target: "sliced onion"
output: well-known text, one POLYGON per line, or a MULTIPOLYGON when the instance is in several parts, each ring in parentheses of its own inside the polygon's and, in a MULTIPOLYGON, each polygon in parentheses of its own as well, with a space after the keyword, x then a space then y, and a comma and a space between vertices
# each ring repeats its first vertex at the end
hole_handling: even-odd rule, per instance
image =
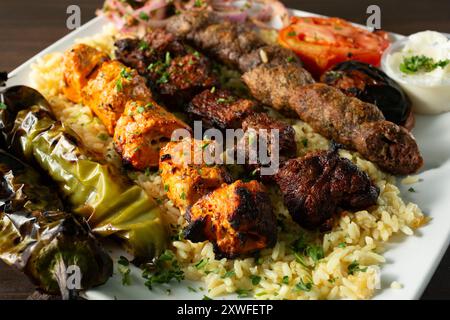
POLYGON ((130 5, 123 1, 119 0, 106 0, 105 4, 109 9, 108 13, 102 12, 121 30, 127 29, 129 31, 150 27, 162 27, 167 24, 168 14, 170 6, 174 6, 176 10, 181 12, 188 11, 208 10, 216 13, 219 17, 240 23, 249 21, 260 27, 265 28, 270 27, 270 23, 274 18, 278 17, 281 21, 283 25, 289 24, 289 13, 285 6, 278 0, 249 0, 245 1, 227 0, 202 0, 202 5, 197 8, 198 0, 175 0, 171 1, 165 0, 136 0, 142 3, 141 7, 135 10, 130 5), (141 13, 144 13, 151 17, 147 22, 140 18, 141 13), (128 19, 132 19, 137 25, 130 26, 128 19), (248 8, 244 7, 247 2, 248 8))

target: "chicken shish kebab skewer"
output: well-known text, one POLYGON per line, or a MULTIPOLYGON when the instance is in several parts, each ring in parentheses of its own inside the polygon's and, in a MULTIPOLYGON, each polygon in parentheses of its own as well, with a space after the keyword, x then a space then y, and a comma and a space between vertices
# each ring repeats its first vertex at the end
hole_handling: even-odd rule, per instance
POLYGON ((313 78, 301 65, 297 58, 287 50, 276 45, 266 46, 248 26, 228 22, 219 22, 212 12, 187 12, 173 17, 167 26, 167 30, 176 36, 189 41, 199 48, 212 54, 222 61, 239 68, 243 73, 243 79, 256 99, 276 109, 298 114, 299 118, 310 124, 314 129, 330 139, 334 139, 348 148, 358 151, 361 155, 377 164, 381 168, 389 173, 402 175, 416 172, 424 164, 415 140, 407 130, 387 121, 375 106, 361 101, 355 98, 348 98, 340 91, 327 86, 314 84, 313 78), (250 60, 254 63, 243 63, 250 60))
POLYGON ((202 242, 208 240, 214 244, 216 254, 230 258, 251 253, 274 245, 277 237, 276 221, 269 198, 263 185, 255 180, 247 183, 240 181, 231 183, 232 179, 224 167, 220 165, 214 165, 212 157, 209 161, 204 158, 204 154, 214 153, 215 145, 213 141, 208 141, 186 138, 180 141, 168 143, 161 151, 160 167, 162 179, 167 195, 185 216, 189 224, 184 231, 185 237, 194 242, 202 242))
POLYGON ((106 127, 110 135, 114 135, 115 146, 125 162, 130 164, 136 169, 140 170, 145 168, 158 166, 159 151, 160 147, 169 141, 174 130, 179 129, 190 129, 186 124, 160 106, 152 99, 152 95, 146 84, 145 79, 138 75, 136 71, 126 67, 118 61, 112 61, 97 50, 86 45, 78 44, 66 53, 64 61, 64 76, 65 86, 64 91, 67 98, 77 103, 82 103, 90 107, 106 127))

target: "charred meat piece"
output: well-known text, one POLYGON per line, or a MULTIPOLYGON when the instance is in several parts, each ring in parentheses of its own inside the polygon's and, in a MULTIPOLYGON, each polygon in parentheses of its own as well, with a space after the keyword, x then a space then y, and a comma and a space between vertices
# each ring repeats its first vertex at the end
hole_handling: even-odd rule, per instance
POLYGON ((78 44, 65 54, 63 63, 64 71, 63 75, 64 83, 63 91, 68 99, 76 103, 80 103, 82 90, 86 85, 92 74, 98 68, 105 62, 109 60, 108 56, 92 47, 82 44, 78 44))
POLYGON ((287 63, 274 66, 263 64, 245 73, 242 77, 245 83, 248 87, 253 97, 265 104, 269 105, 278 110, 288 113, 292 113, 289 103, 289 99, 293 96, 293 91, 297 88, 305 85, 314 83, 312 76, 304 69, 299 66, 298 63, 287 63))
POLYGON ((264 113, 254 113, 245 118, 242 124, 242 129, 246 132, 250 129, 260 132, 262 130, 266 130, 268 134, 266 138, 266 145, 269 151, 272 150, 272 144, 274 143, 270 134, 273 130, 278 130, 278 145, 273 146, 279 153, 280 160, 283 161, 296 156, 297 150, 295 139, 295 132, 292 126, 283 121, 277 120, 264 113))
POLYGON ((146 76, 147 68, 151 63, 164 60, 168 51, 173 56, 183 55, 187 53, 183 44, 176 40, 175 36, 162 29, 156 29, 151 32, 148 32, 142 39, 136 38, 126 38, 117 40, 115 43, 116 50, 115 51, 116 58, 126 65, 135 69, 139 72, 140 75, 146 76))
POLYGON ((256 49, 263 47, 265 44, 248 24, 239 24, 228 21, 222 21, 213 13, 204 11, 202 12, 195 12, 191 11, 173 17, 166 27, 169 32, 179 37, 187 40, 193 43, 197 47, 212 55, 224 63, 235 67, 239 67, 239 61, 241 57, 256 49))
POLYGON ((197 140, 189 138, 186 138, 180 141, 175 141, 169 142, 166 146, 161 149, 159 166, 163 185, 169 199, 183 212, 190 206, 202 197, 219 187, 224 183, 231 183, 231 178, 224 166, 212 165, 208 164, 203 156, 207 152, 213 152, 214 144, 212 141, 197 140))
POLYGON ((411 109, 411 103, 399 85, 382 71, 369 64, 352 60, 336 64, 333 68, 326 72, 321 77, 321 81, 337 88, 344 92, 348 96, 355 97, 365 102, 374 104, 380 109, 387 120, 402 126, 410 130, 414 123, 414 118, 411 109))
POLYGON ((122 114, 128 101, 133 100, 148 101, 152 96, 150 90, 146 87, 145 79, 138 75, 136 71, 126 67, 118 61, 109 61, 102 64, 92 76, 82 91, 82 99, 83 103, 90 107, 93 111, 100 119, 106 127, 110 135, 114 134, 114 129, 118 120, 122 114))
POLYGON ((198 93, 206 88, 210 88, 218 84, 217 78, 213 75, 210 62, 206 57, 198 53, 185 54, 187 55, 171 58, 167 55, 166 64, 155 64, 152 68, 148 67, 148 75, 152 82, 156 84, 157 90, 167 102, 173 104, 175 99, 185 102, 190 100, 198 93))
POLYGON ((140 75, 146 77, 155 91, 159 93, 166 104, 170 106, 175 105, 181 105, 192 99, 194 95, 206 88, 210 88, 217 84, 218 82, 212 71, 211 64, 207 57, 176 40, 174 36, 161 29, 157 29, 147 34, 145 38, 141 39, 121 39, 116 42, 116 55, 118 59, 128 66, 137 69, 140 75))
POLYGON ((360 170, 348 159, 340 158, 335 147, 328 151, 319 151, 308 154, 304 157, 288 160, 274 177, 283 195, 284 202, 294 221, 304 228, 312 230, 320 228, 323 232, 331 228, 333 219, 340 209, 361 210, 376 204, 379 193, 379 189, 372 183, 368 175, 360 170))
POLYGON ((277 236, 277 228, 275 216, 269 198, 263 185, 255 180, 245 183, 239 180, 232 184, 223 186, 203 197, 187 210, 186 215, 189 225, 184 231, 185 238, 194 242, 211 241, 215 247, 216 254, 230 258, 255 252, 265 248, 271 247, 275 244, 277 236))
POLYGON ((322 84, 315 84, 298 88, 291 93, 290 106, 295 110, 301 119, 311 125, 313 129, 330 139, 334 139, 349 148, 356 150, 367 159, 374 162, 382 169, 390 173, 403 175, 415 172, 422 166, 423 161, 414 137, 405 129, 385 120, 381 112, 376 106, 345 95, 338 89, 322 84))
POLYGON ((142 101, 136 100, 130 100, 127 103, 123 114, 118 121, 115 131, 114 138, 115 146, 119 154, 121 154, 124 163, 129 164, 136 169, 141 170, 151 167, 157 167, 159 163, 159 156, 160 148, 170 141, 174 131, 178 129, 191 130, 187 125, 153 101, 149 100, 142 101))
POLYGON ((228 129, 237 129, 242 127, 242 122, 245 117, 253 113, 257 110, 257 104, 251 100, 238 98, 226 90, 218 89, 216 90, 205 90, 201 93, 195 96, 188 106, 186 110, 192 120, 201 120, 203 127, 209 128, 228 129))

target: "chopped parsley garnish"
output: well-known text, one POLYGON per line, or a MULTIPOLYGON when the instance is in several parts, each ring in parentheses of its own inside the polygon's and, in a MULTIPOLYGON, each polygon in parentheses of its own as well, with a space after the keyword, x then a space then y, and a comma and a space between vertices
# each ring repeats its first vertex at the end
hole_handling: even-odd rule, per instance
POLYGON ((189 291, 193 292, 197 292, 198 291, 194 288, 190 286, 187 287, 189 291))
POLYGON ((136 109, 139 114, 141 114, 145 111, 145 107, 141 106, 140 106, 136 109))
POLYGON ((306 148, 308 145, 308 139, 307 138, 303 138, 301 141, 304 147, 306 148))
POLYGON ((144 51, 148 49, 149 49, 149 45, 146 41, 142 40, 141 42, 140 40, 139 47, 138 45, 139 50, 144 51))
POLYGON ((242 289, 237 289, 236 292, 238 294, 238 298, 242 298, 249 297, 250 295, 250 290, 242 289))
POLYGON ((322 246, 318 245, 308 245, 306 249, 306 254, 315 262, 313 263, 317 263, 319 260, 324 258, 324 252, 322 246))
POLYGON ((412 187, 411 187, 407 190, 410 192, 414 193, 417 191, 412 187))
POLYGON ((168 65, 171 63, 171 57, 170 52, 166 52, 165 59, 165 64, 168 65))
POLYGON ((287 57, 286 60, 288 62, 294 62, 295 60, 295 58, 291 56, 289 57, 287 57))
POLYGON ((419 72, 430 72, 438 68, 444 68, 450 63, 450 59, 436 61, 432 58, 428 57, 424 55, 417 55, 409 57, 405 57, 399 68, 404 73, 409 74, 413 74, 419 72))
POLYGON ((163 72, 161 76, 157 81, 158 85, 159 84, 167 83, 169 80, 169 74, 167 72, 163 72))
POLYGON ((282 279, 282 283, 287 285, 288 283, 289 285, 289 277, 288 276, 284 276, 282 279))
POLYGON ((180 194, 180 198, 183 200, 186 200, 186 196, 185 192, 183 192, 180 194))
POLYGON ((207 265, 208 261, 207 259, 202 259, 194 265, 197 270, 199 270, 203 268, 207 265))
POLYGON ((149 20, 149 16, 148 14, 144 12, 140 12, 139 14, 139 18, 142 20, 147 21, 149 20))
POLYGON ((345 248, 346 247, 346 243, 344 242, 340 242, 342 243, 339 243, 337 247, 340 248, 345 248))
POLYGON ((254 286, 258 285, 260 283, 261 279, 261 277, 256 275, 251 275, 250 278, 251 281, 254 286))
POLYGON ((312 282, 308 282, 306 283, 302 281, 304 280, 300 280, 300 282, 296 284, 295 289, 299 291, 303 291, 307 292, 311 291, 312 287, 312 282))
POLYGON ((131 274, 130 263, 126 257, 122 256, 121 255, 118 261, 118 270, 119 272, 122 276, 122 285, 130 285, 131 283, 130 272, 131 274))
POLYGON ((109 137, 108 135, 104 133, 100 133, 97 137, 99 137, 97 138, 103 141, 107 141, 109 137))
POLYGON ((229 278, 235 276, 235 271, 233 270, 229 270, 231 271, 227 271, 222 277, 223 279, 225 278, 229 278))
POLYGON ((119 92, 123 90, 123 87, 122 78, 118 78, 120 79, 117 79, 116 84, 116 90, 119 92))
POLYGON ((300 236, 300 237, 293 242, 291 244, 291 249, 296 252, 304 252, 308 244, 307 245, 307 240, 305 236, 303 235, 300 236))
POLYGON ((128 72, 126 68, 122 68, 120 74, 121 77, 129 81, 132 80, 132 76, 131 72, 128 72))
POLYGON ((143 271, 142 276, 146 280, 145 284, 151 291, 154 284, 161 284, 168 283, 172 280, 175 280, 179 282, 184 279, 184 274, 179 265, 179 264, 174 255, 170 250, 166 250, 151 266, 149 266, 143 271))
POLYGON ((290 31, 290 33, 289 31, 287 35, 291 37, 296 36, 297 35, 295 31, 290 31))
POLYGON ((218 103, 223 104, 227 103, 225 104, 231 103, 235 101, 235 98, 233 97, 229 97, 227 98, 219 98, 215 101, 218 103))
POLYGON ((196 58, 199 58, 200 57, 200 53, 198 51, 194 51, 193 54, 196 58))
POLYGON ((349 275, 353 275, 356 272, 365 272, 367 271, 367 267, 363 268, 361 268, 359 264, 355 259, 348 267, 348 273, 349 275))
POLYGON ((166 184, 164 186, 164 191, 167 192, 169 191, 169 186, 170 185, 166 184))
POLYGON ((194 5, 194 7, 198 8, 203 6, 203 1, 201 0, 195 0, 194 5))
POLYGON ((204 143, 202 146, 202 150, 204 150, 208 147, 210 143, 208 142, 204 143))
POLYGON ((0 103, 0 110, 6 110, 7 109, 7 105, 5 103, 1 102, 0 103))

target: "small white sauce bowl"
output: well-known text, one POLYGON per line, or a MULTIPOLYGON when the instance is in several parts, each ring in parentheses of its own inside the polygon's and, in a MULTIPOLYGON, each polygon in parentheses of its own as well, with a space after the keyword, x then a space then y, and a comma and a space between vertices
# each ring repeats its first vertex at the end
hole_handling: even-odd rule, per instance
POLYGON ((382 70, 399 84, 411 100, 414 112, 424 114, 437 114, 450 111, 450 82, 441 84, 423 84, 411 83, 399 76, 399 73, 394 72, 388 64, 388 58, 394 53, 401 51, 404 47, 409 38, 406 37, 393 43, 385 50, 382 56, 381 65, 382 70))

